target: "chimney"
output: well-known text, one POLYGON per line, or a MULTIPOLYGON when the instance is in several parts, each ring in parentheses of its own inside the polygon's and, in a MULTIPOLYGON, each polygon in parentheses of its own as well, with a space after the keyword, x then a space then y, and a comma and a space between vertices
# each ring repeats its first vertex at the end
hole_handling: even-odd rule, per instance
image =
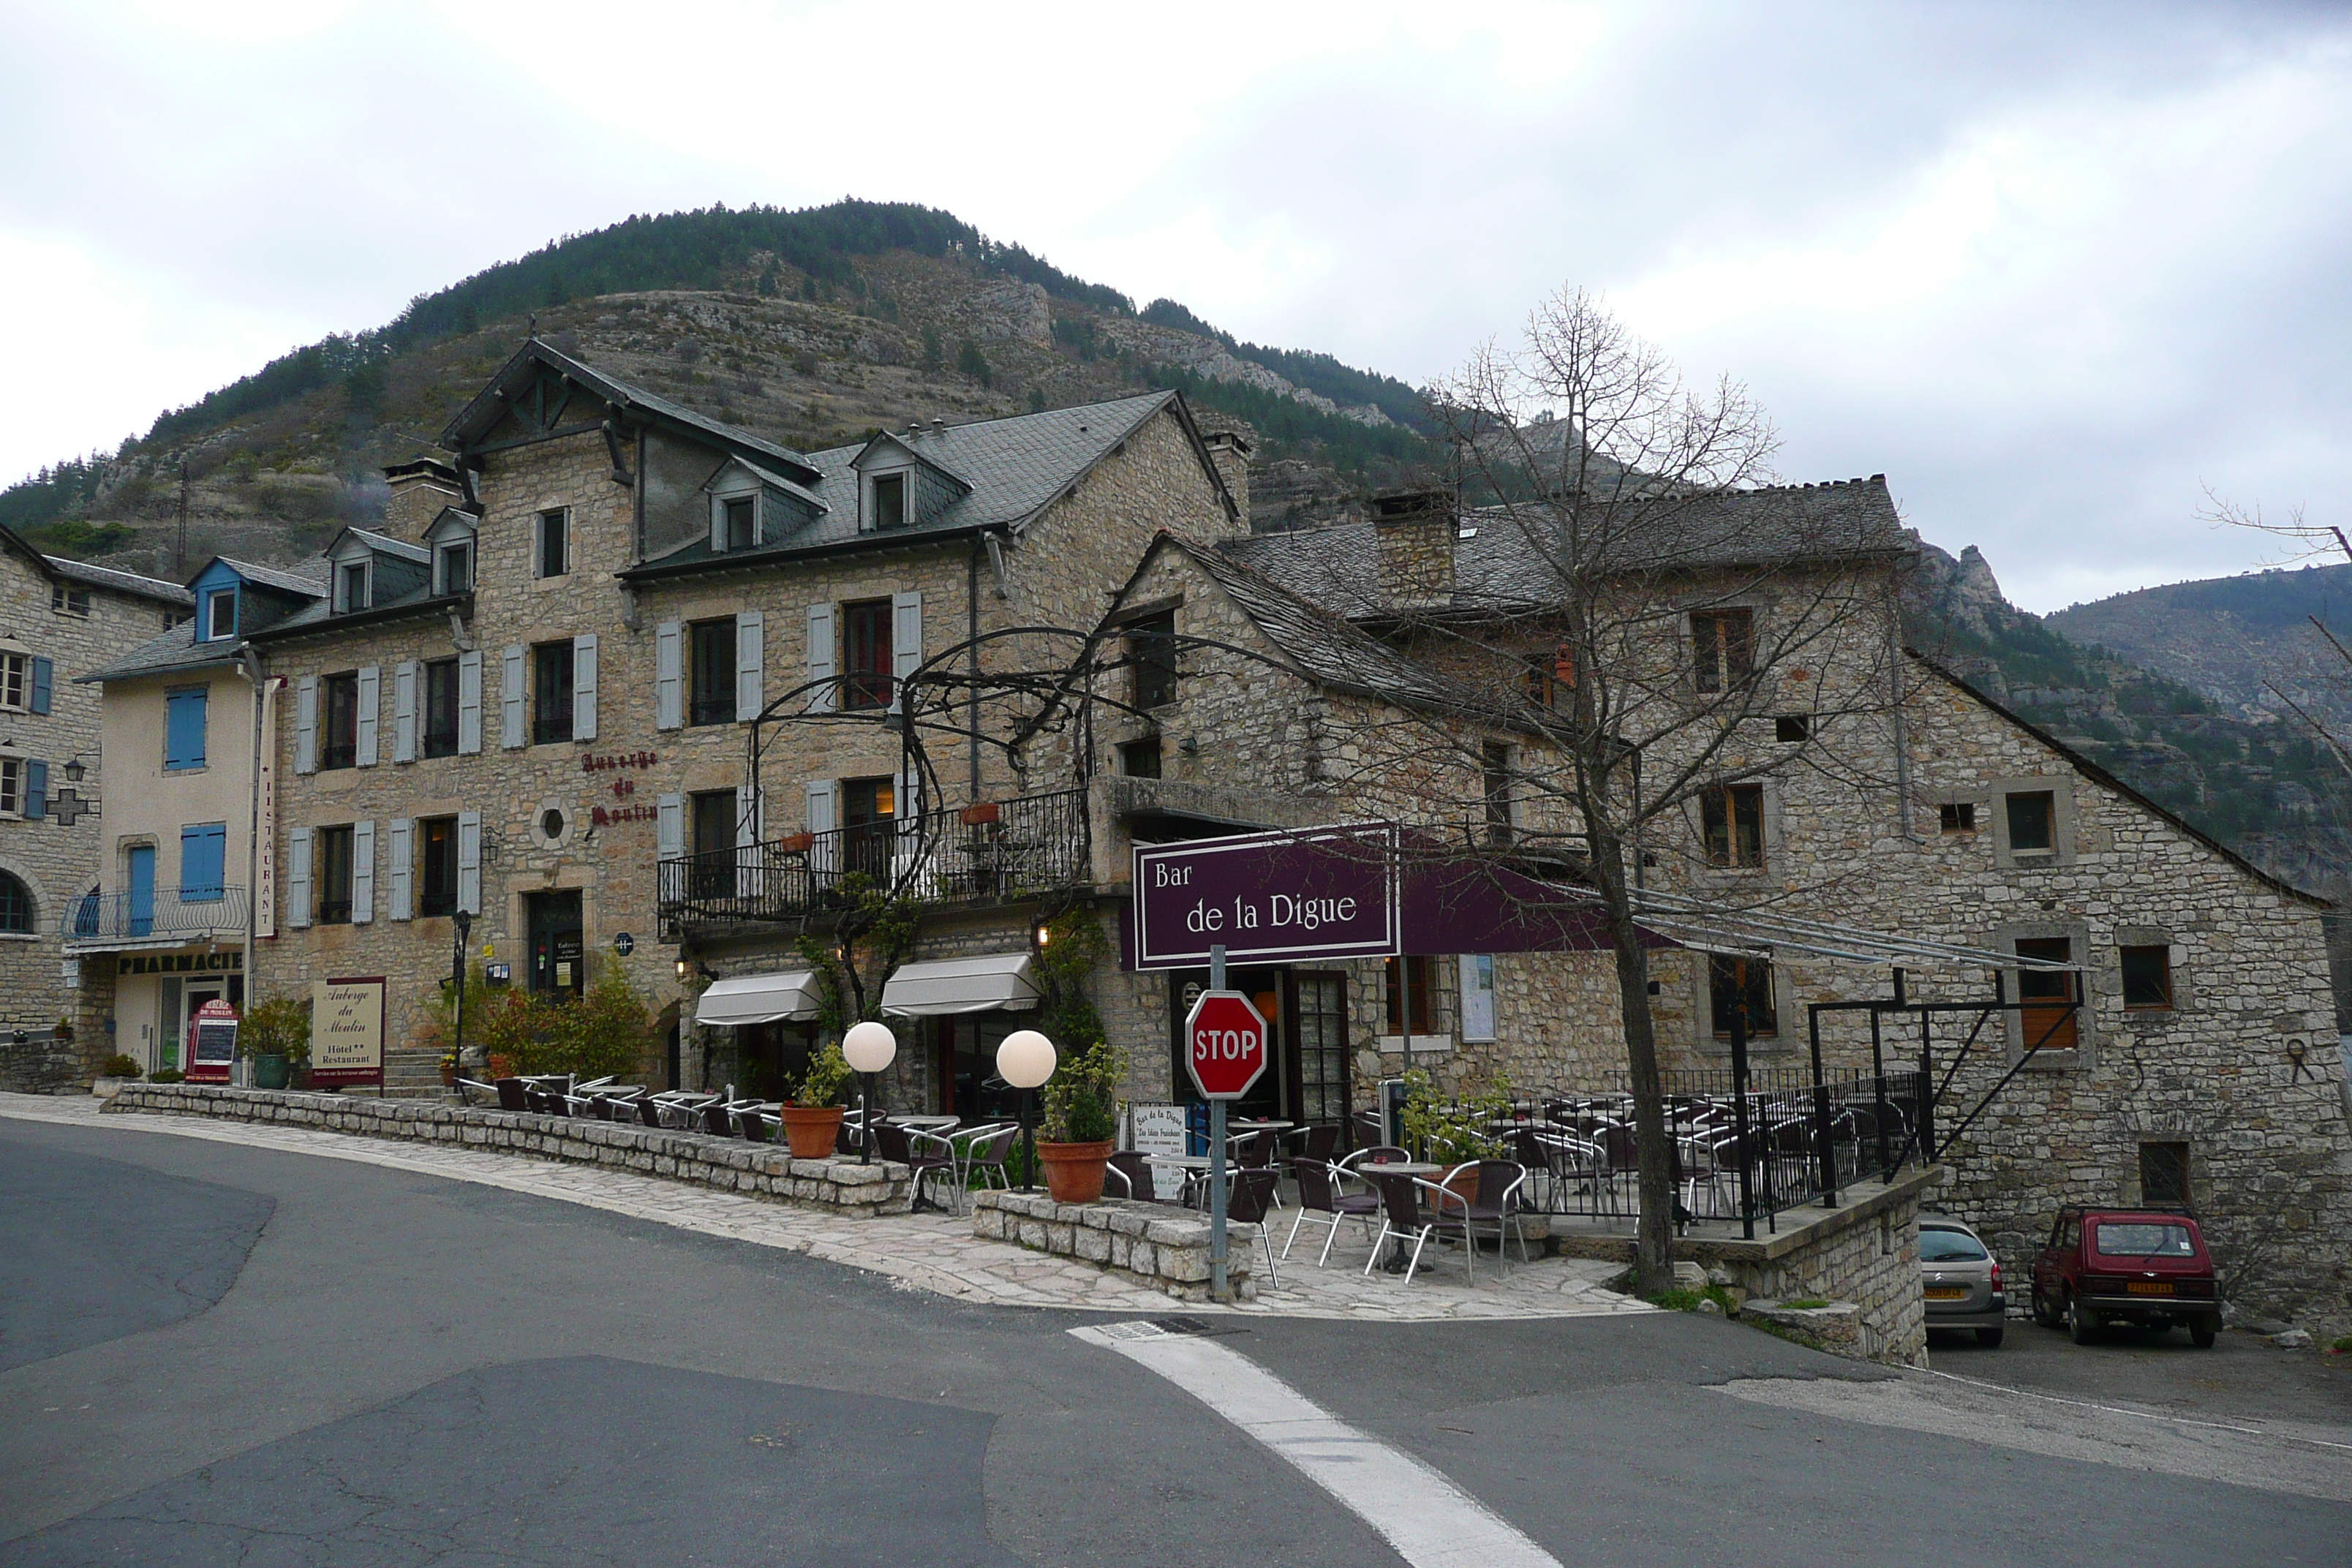
POLYGON ((1399 612, 1443 607, 1451 603, 1454 584, 1454 552, 1457 530, 1454 497, 1444 489, 1391 492, 1371 497, 1369 509, 1375 531, 1380 601, 1384 608, 1399 612))
POLYGON ((456 470, 436 459, 425 458, 388 467, 383 470, 390 493, 384 519, 384 531, 395 538, 418 540, 446 506, 463 504, 463 489, 456 470))
POLYGON ((1197 410, 1195 416, 1204 444, 1239 511, 1238 528, 1244 532, 1252 531, 1249 465, 1255 433, 1248 425, 1197 410))

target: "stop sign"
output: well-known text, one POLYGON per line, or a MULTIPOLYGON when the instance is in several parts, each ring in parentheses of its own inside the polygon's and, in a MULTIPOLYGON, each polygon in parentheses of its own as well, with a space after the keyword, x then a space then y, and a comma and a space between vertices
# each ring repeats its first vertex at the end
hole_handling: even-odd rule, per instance
POLYGON ((1269 1054, 1267 1024, 1245 994, 1232 991, 1205 991, 1198 996, 1188 1015, 1185 1026, 1186 1060, 1191 1076, 1202 1097, 1213 1100, 1236 1099, 1247 1091, 1267 1067, 1269 1054))

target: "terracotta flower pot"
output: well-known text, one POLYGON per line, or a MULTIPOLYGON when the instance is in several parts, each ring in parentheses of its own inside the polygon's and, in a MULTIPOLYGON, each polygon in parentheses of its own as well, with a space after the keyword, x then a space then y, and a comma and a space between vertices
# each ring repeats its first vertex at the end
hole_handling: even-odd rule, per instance
POLYGON ((1441 1184, 1462 1197, 1465 1205, 1475 1204, 1478 1200, 1480 1184, 1478 1169, 1474 1165, 1450 1174, 1441 1184))
POLYGON ((1067 1143, 1038 1142, 1035 1146, 1036 1158, 1044 1169, 1048 1193, 1057 1204, 1089 1204, 1101 1200, 1108 1156, 1114 1147, 1111 1140, 1067 1143))
POLYGON ((491 1053, 487 1058, 487 1067, 491 1081, 517 1076, 515 1059, 512 1056, 499 1053, 491 1053))
POLYGON ((845 1108, 837 1106, 810 1108, 784 1105, 779 1111, 793 1159, 824 1159, 835 1152, 836 1138, 845 1108))

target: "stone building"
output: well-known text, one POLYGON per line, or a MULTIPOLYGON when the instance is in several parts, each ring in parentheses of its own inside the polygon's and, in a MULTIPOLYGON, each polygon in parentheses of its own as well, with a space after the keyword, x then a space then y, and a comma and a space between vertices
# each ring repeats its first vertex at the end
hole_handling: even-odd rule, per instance
POLYGON ((93 913, 90 898, 100 879, 100 803, 107 796, 99 692, 79 678, 185 618, 190 597, 175 584, 42 554, 9 530, 0 529, 0 1087, 41 1089, 79 1088, 115 1047, 104 1018, 76 1006, 80 972, 61 932, 73 919, 93 913), (75 1026, 58 1038, 60 1021, 75 1026))

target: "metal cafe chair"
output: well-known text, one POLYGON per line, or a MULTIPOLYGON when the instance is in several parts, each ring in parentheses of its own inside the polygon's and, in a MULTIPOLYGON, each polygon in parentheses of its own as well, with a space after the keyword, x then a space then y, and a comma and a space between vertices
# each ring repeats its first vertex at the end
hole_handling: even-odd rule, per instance
POLYGON ((1311 1219, 1328 1226, 1326 1240, 1317 1260, 1318 1268, 1325 1266, 1341 1222, 1351 1217, 1362 1224, 1369 1235, 1381 1210, 1381 1199, 1373 1193, 1345 1194, 1339 1190, 1339 1169, 1330 1163, 1301 1156, 1289 1162, 1301 1205, 1281 1254, 1286 1258, 1303 1224, 1311 1219))
POLYGON ((1271 1169, 1234 1167, 1230 1170, 1226 1215, 1231 1222, 1256 1225, 1273 1289, 1281 1289, 1281 1286, 1267 1220, 1279 1174, 1271 1169))

